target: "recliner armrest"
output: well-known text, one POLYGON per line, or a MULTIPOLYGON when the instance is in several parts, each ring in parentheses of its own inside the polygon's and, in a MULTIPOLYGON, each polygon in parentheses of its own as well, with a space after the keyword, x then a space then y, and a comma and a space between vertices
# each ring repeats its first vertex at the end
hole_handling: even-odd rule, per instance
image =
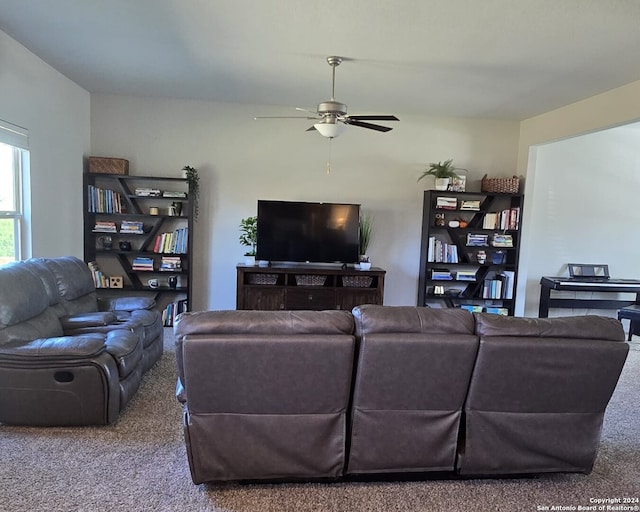
POLYGON ((105 336, 101 334, 86 334, 75 336, 66 336, 36 339, 26 342, 11 342, 0 346, 0 360, 7 361, 30 361, 37 362, 58 360, 63 361, 71 359, 84 359, 96 356, 105 350, 105 336))
POLYGON ((129 297, 114 297, 110 298, 98 297, 98 309, 101 311, 122 311, 149 310, 153 308, 156 304, 156 300, 151 297, 139 296, 133 296, 129 297))
POLYGON ((113 312, 107 311, 101 311, 97 312, 92 312, 70 315, 60 318, 60 322, 65 333, 79 329, 90 327, 104 326, 113 324, 117 321, 117 317, 113 312))

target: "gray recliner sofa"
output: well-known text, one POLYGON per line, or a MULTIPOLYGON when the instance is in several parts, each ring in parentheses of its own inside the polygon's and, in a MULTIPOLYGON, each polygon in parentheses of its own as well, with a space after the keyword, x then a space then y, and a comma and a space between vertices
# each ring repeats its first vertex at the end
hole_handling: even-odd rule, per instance
POLYGON ((0 267, 0 422, 35 426, 106 424, 113 422, 138 389, 143 373, 162 355, 162 327, 158 312, 144 309, 154 304, 145 298, 129 299, 127 311, 100 311, 89 268, 75 256, 49 259, 38 258, 14 263, 0 267))
POLYGON ((179 316, 175 326, 178 369, 178 397, 184 408, 184 428, 193 482, 233 480, 334 478, 346 480, 425 473, 472 476, 490 476, 552 472, 590 472, 598 450, 604 413, 624 365, 629 348, 619 320, 595 316, 543 319, 519 318, 470 313, 464 310, 362 305, 348 313, 340 311, 234 311, 189 313, 179 316), (308 415, 319 415, 313 422, 308 415))

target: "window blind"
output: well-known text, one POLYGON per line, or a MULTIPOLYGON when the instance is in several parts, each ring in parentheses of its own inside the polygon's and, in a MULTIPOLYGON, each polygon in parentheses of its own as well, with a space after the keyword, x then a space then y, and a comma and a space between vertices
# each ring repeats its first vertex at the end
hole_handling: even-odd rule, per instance
POLYGON ((0 143, 4 143, 21 149, 28 150, 28 130, 26 129, 0 119, 0 143))

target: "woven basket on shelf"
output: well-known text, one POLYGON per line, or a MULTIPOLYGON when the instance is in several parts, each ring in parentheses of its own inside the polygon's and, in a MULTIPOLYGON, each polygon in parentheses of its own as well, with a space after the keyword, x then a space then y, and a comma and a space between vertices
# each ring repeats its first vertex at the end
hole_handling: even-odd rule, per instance
POLYGON ((117 158, 89 157, 89 172, 92 173, 108 174, 123 175, 128 175, 129 169, 129 161, 125 159, 117 158))
POLYGON ((277 274, 259 273, 252 273, 248 275, 248 283, 255 285, 272 285, 276 284, 278 275, 277 274))
POLYGON ((342 276, 342 283, 344 287, 365 288, 369 288, 373 281, 373 276, 342 276))
POLYGON ((296 284, 299 286, 323 286, 326 280, 327 276, 319 275, 312 275, 296 274, 295 277, 296 284))
POLYGON ((488 178, 486 174, 482 179, 481 184, 481 188, 482 192, 499 193, 512 193, 514 194, 519 192, 519 179, 516 175, 511 178, 488 178))

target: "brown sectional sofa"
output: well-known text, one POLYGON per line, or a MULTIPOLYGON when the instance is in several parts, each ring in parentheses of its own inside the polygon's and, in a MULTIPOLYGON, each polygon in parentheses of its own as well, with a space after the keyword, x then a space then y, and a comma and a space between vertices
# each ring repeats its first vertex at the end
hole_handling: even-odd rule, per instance
POLYGON ((42 426, 104 424, 112 423, 137 391, 143 374, 161 357, 163 348, 163 330, 159 313, 151 309, 155 302, 143 297, 105 301, 98 300, 90 270, 85 263, 74 257, 29 259, 0 267, 0 423, 42 426))
POLYGON ((436 474, 482 476, 555 472, 590 472, 597 454, 604 413, 629 351, 620 322, 611 318, 589 316, 548 319, 519 318, 469 313, 463 310, 363 305, 355 308, 351 314, 343 311, 214 311, 182 314, 175 325, 178 369, 178 398, 183 405, 184 431, 193 482, 236 480, 356 479, 374 475, 436 474))

